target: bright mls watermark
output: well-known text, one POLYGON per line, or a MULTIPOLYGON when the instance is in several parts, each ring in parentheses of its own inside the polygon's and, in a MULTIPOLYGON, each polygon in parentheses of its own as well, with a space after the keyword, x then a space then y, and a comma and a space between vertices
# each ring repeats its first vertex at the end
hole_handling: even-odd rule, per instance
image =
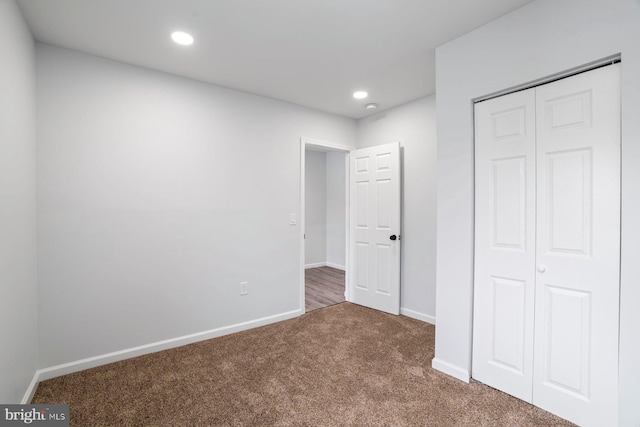
POLYGON ((0 404, 0 427, 9 426, 22 426, 26 425, 42 427, 69 427, 69 405, 58 404, 54 405, 40 405, 0 404))

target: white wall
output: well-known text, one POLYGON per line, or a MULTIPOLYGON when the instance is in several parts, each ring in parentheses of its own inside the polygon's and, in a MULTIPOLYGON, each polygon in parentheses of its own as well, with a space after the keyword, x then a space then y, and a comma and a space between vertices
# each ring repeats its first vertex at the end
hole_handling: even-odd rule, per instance
POLYGON ((346 222, 345 215, 346 204, 345 169, 345 153, 334 151, 319 151, 307 150, 305 154, 305 173, 306 177, 305 190, 305 265, 310 268, 328 265, 335 268, 345 269, 346 222))
POLYGON ((21 403, 37 367, 37 285, 36 262, 36 180, 35 127, 35 69, 34 42, 13 0, 0 0, 0 57, 3 61, 0 70, 0 347, 0 403, 21 403))
POLYGON ((358 149, 397 141, 401 142, 402 151, 403 177, 402 235, 401 296, 401 313, 435 323, 436 260, 436 103, 435 96, 429 96, 358 121, 358 149))
POLYGON ((332 151, 326 152, 326 262, 330 266, 344 270, 346 262, 346 254, 345 252, 346 242, 346 178, 345 174, 346 168, 346 154, 342 152, 332 151))
POLYGON ((327 207, 326 200, 326 153, 317 151, 306 150, 305 157, 305 266, 312 267, 317 267, 326 264, 326 247, 327 237, 326 214, 327 207))
POLYGON ((352 145, 357 133, 355 121, 297 106, 46 45, 37 45, 38 225, 40 296, 40 364, 42 368, 181 336, 282 314, 303 312, 300 302, 299 228, 289 225, 289 213, 298 213, 300 189, 300 136, 352 145), (239 281, 249 281, 249 295, 239 296, 239 281))
POLYGON ((538 0, 524 7, 437 49, 438 202, 437 291, 437 319, 435 367, 463 379, 468 379, 471 364, 473 241, 473 137, 472 99, 537 80, 618 53, 622 54, 622 247, 620 334, 620 426, 640 426, 640 406, 637 401, 640 394, 640 337, 637 330, 640 320, 640 311, 636 308, 640 297, 640 264, 636 261, 640 250, 640 170, 640 85, 640 2, 633 0, 538 0))

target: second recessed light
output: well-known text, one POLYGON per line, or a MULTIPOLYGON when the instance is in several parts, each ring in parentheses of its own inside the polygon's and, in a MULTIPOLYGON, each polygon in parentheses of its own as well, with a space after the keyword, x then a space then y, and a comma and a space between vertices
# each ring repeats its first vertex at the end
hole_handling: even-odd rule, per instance
POLYGON ((363 99, 367 98, 368 94, 366 91, 356 91, 355 93, 354 91, 353 97, 356 99, 363 99))
POLYGON ((173 41, 179 44, 184 45, 189 45, 193 44, 194 40, 194 38, 189 34, 184 32, 178 31, 171 33, 171 37, 173 41))

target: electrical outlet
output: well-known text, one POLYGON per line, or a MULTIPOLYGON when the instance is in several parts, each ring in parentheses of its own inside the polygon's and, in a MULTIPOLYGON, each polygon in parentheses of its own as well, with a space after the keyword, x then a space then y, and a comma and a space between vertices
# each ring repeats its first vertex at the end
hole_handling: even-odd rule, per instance
POLYGON ((240 282, 240 295, 247 295, 248 293, 248 282, 240 282))

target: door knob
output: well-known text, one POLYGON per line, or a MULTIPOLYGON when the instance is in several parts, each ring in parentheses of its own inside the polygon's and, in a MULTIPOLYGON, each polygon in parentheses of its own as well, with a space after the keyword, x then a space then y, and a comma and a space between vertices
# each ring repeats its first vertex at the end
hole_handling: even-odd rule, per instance
POLYGON ((547 269, 543 266, 541 265, 537 267, 537 271, 541 273, 544 273, 546 270, 547 269))
POLYGON ((391 235, 390 238, 390 240, 395 241, 397 238, 397 236, 395 235, 391 235))

